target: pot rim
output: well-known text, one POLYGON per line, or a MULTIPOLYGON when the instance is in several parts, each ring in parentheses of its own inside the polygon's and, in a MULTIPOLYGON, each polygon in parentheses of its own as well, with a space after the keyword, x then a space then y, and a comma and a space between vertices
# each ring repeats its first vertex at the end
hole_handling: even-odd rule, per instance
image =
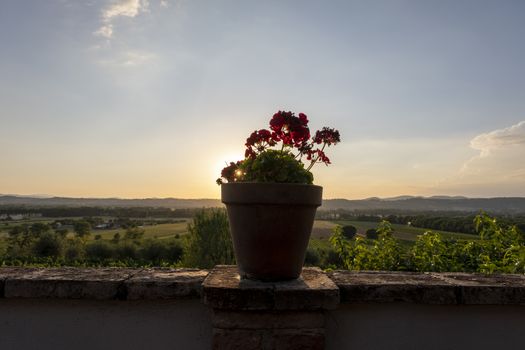
POLYGON ((283 205, 302 205, 319 207, 322 203, 322 193, 323 187, 311 184, 284 183, 238 182, 221 184, 221 201, 226 204, 250 204, 283 205))

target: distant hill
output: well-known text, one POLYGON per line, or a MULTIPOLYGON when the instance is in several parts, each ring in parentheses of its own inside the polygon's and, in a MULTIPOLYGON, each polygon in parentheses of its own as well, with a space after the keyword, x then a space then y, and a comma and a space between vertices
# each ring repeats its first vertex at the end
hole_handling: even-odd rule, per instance
POLYGON ((321 209, 328 210, 334 210, 338 209, 351 210, 377 210, 422 211, 452 211, 475 212, 481 210, 492 212, 505 213, 525 213, 525 198, 521 197, 476 198, 437 196, 427 198, 421 197, 415 197, 399 199, 382 199, 374 198, 362 200, 333 199, 324 201, 321 209))
POLYGON ((0 196, 0 205, 42 206, 90 207, 165 207, 177 209, 186 208, 218 207, 223 205, 218 199, 193 199, 161 198, 131 199, 109 198, 76 198, 60 197, 38 198, 22 196, 8 195, 6 196, 0 196))
MULTIPOLYGON (((382 199, 376 197, 360 200, 336 199, 323 200, 322 210, 359 210, 363 211, 372 210, 419 211, 452 211, 475 212, 481 210, 502 213, 525 213, 525 198, 521 197, 475 198, 440 196, 426 197, 400 196, 399 197, 382 199)), ((168 198, 127 199, 111 198, 78 198, 58 197, 40 198, 12 195, 0 195, 0 205, 23 206, 37 207, 41 206, 54 207, 58 206, 73 207, 161 207, 177 209, 188 208, 219 207, 223 204, 217 199, 190 199, 168 198)))

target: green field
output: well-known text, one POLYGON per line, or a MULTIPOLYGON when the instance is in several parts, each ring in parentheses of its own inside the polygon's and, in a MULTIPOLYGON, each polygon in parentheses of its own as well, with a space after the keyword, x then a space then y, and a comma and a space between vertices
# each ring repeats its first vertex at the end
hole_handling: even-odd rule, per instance
MULTIPOLYGON (((314 223, 310 245, 319 248, 328 248, 331 246, 328 239, 332 234, 334 228, 338 225, 352 225, 356 227, 358 231, 358 235, 364 237, 366 230, 377 227, 378 222, 350 221, 334 221, 316 220, 314 223)), ((184 219, 184 221, 175 223, 166 224, 146 225, 142 227, 145 230, 144 239, 150 238, 167 239, 175 237, 177 235, 181 236, 188 233, 187 226, 191 219, 184 219)), ((400 240, 402 244, 411 245, 417 237, 427 231, 427 229, 413 227, 405 225, 393 224, 394 232, 394 236, 400 240)), ((6 243, 7 233, 8 229, 14 226, 26 223, 29 224, 36 222, 44 222, 51 223, 56 219, 36 218, 29 220, 14 221, 7 223, 2 223, 0 227, 0 250, 6 243)), ((116 233, 120 233, 121 239, 125 234, 125 228, 114 229, 92 230, 89 240, 94 240, 96 235, 100 235, 103 240, 111 240, 116 233)), ((439 233, 445 238, 476 240, 479 236, 466 234, 434 230, 433 232, 439 233)), ((69 236, 73 237, 74 234, 69 227, 69 236)))
MULTIPOLYGON (((180 235, 188 234, 187 227, 189 220, 185 220, 184 222, 166 224, 148 225, 139 227, 145 230, 144 238, 152 238, 165 239, 175 237, 177 234, 180 235)), ((91 230, 91 239, 94 239, 94 235, 101 235, 103 239, 112 239, 115 234, 118 233, 123 237, 125 234, 125 229, 120 228, 120 229, 91 230)))
MULTIPOLYGON (((147 225, 140 227, 145 230, 144 237, 145 239, 150 238, 167 239, 175 237, 177 235, 181 236, 188 233, 187 226, 191 219, 180 219, 184 221, 181 222, 165 224, 147 225)), ((23 224, 31 224, 37 222, 41 222, 50 223, 56 220, 54 219, 45 219, 41 218, 39 219, 15 221, 11 222, 7 225, 1 224, 0 237, 0 255, 6 247, 9 228, 23 224)), ((93 229, 87 240, 94 240, 96 235, 101 235, 101 238, 105 240, 111 240, 116 233, 119 233, 121 238, 124 237, 126 230, 121 228, 117 229, 105 229, 101 230, 93 229)), ((68 237, 74 237, 74 233, 71 227, 63 227, 68 229, 69 231, 68 237)))
MULTIPOLYGON (((399 224, 392 224, 394 231, 394 237, 404 241, 408 241, 412 242, 416 240, 417 236, 429 231, 440 234, 443 238, 448 239, 476 240, 480 238, 476 235, 468 234, 428 229, 415 227, 399 224)), ((346 221, 336 221, 332 224, 347 225, 352 225, 356 227, 359 235, 364 237, 367 229, 373 228, 377 228, 378 222, 346 221)))
POLYGON ((37 222, 46 223, 51 223, 56 220, 59 220, 59 218, 55 219, 54 217, 53 219, 47 218, 31 218, 29 219, 18 220, 8 221, 2 221, 0 224, 0 237, 2 237, 2 234, 7 235, 7 233, 12 227, 17 226, 24 224, 29 224, 29 225, 37 222))

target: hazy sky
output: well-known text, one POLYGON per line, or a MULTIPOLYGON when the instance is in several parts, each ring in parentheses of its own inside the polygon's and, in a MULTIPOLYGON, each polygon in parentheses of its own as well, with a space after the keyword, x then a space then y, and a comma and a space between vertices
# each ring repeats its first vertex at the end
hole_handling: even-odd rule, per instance
POLYGON ((333 165, 313 167, 316 184, 324 186, 325 197, 363 198, 371 196, 420 195, 525 196, 525 1, 481 0, 398 1, 174 0, 1 0, 0 11, 0 193, 35 194, 99 197, 219 197, 219 188, 214 182, 225 161, 241 159, 245 139, 253 130, 265 127, 272 114, 280 109, 307 113, 313 130, 326 125, 340 129, 343 143, 329 150, 333 165))

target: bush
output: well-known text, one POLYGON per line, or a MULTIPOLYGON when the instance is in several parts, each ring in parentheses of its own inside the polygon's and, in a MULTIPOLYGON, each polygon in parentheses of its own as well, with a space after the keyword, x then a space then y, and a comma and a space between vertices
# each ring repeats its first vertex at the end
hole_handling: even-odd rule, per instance
POLYGON ((355 226, 351 225, 344 225, 346 226, 342 226, 342 232, 344 236, 348 239, 350 239, 354 238, 357 233, 357 229, 355 226))
POLYGON ((371 228, 366 231, 366 238, 371 239, 376 239, 378 238, 378 234, 376 229, 371 228))
POLYGON ((66 260, 70 262, 82 260, 85 256, 85 253, 84 246, 80 240, 76 239, 68 239, 66 242, 65 247, 64 256, 66 260))
POLYGON ((120 232, 119 234, 118 232, 114 234, 112 239, 112 243, 118 244, 120 241, 121 237, 120 232))
POLYGON ((186 267, 211 268, 218 264, 235 264, 232 242, 230 237, 228 219, 224 209, 204 209, 197 213, 194 218, 192 223, 188 224, 188 240, 183 259, 186 267))
POLYGON ((149 239, 145 241, 141 250, 141 255, 142 259, 149 261, 158 263, 166 258, 167 254, 167 249, 165 244, 158 240, 154 239, 149 239))
POLYGON ((85 249, 87 259, 98 260, 96 261, 107 260, 113 258, 115 254, 114 249, 107 241, 99 240, 87 245, 85 249))
POLYGON ((60 236, 56 234, 49 232, 43 232, 40 236, 33 244, 32 249, 33 254, 37 257, 53 257, 57 258, 62 256, 63 252, 63 242, 60 236))
POLYGON ((79 238, 83 238, 83 239, 90 235, 91 231, 91 226, 88 221, 84 220, 79 220, 75 222, 74 221, 73 228, 75 233, 79 238))
POLYGON ((179 242, 173 241, 175 242, 170 242, 167 247, 167 255, 166 257, 167 261, 175 263, 180 261, 182 259, 184 251, 183 247, 179 242))
POLYGON ((418 236, 412 248, 403 249, 392 235, 393 229, 389 222, 384 221, 380 223, 376 231, 377 237, 374 241, 366 241, 360 238, 356 238, 350 241, 345 238, 340 227, 336 227, 330 241, 342 261, 344 268, 358 270, 399 270, 428 271, 456 271, 490 273, 498 272, 503 273, 525 273, 525 239, 515 226, 508 226, 497 223, 496 219, 490 217, 483 213, 475 217, 474 224, 481 240, 464 240, 446 239, 437 233, 427 232, 422 235, 418 236))
POLYGON ((115 253, 115 257, 120 260, 137 259, 139 255, 138 252, 137 245, 133 243, 129 242, 121 242, 121 243, 115 246, 114 245, 115 253))
POLYGON ((308 248, 306 252, 305 261, 305 265, 312 266, 319 266, 321 260, 320 255, 317 249, 313 248, 308 248))
POLYGON ((125 234, 124 239, 138 241, 142 239, 145 233, 145 230, 141 228, 137 227, 128 227, 126 230, 125 234))

